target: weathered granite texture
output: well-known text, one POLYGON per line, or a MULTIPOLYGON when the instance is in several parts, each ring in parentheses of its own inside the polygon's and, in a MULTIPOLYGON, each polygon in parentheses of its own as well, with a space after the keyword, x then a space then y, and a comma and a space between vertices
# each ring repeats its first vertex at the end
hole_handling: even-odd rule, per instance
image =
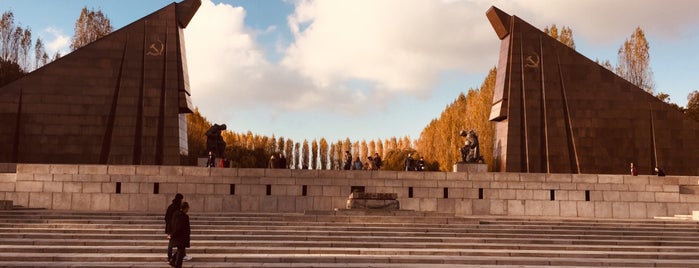
POLYGON ((53 62, 0 89, 0 150, 0 162, 23 163, 142 164, 174 165, 179 164, 180 154, 187 152, 186 121, 184 115, 192 111, 182 29, 187 25, 201 4, 200 0, 186 0, 180 3, 173 3, 53 62))
POLYGON ((495 122, 496 134, 494 142, 494 170, 509 172, 603 174, 629 174, 629 162, 635 162, 639 174, 650 174, 655 166, 660 166, 667 174, 680 175, 699 175, 699 124, 660 100, 572 49, 561 43, 519 18, 492 7, 486 14, 501 42, 499 65, 490 119, 495 122))

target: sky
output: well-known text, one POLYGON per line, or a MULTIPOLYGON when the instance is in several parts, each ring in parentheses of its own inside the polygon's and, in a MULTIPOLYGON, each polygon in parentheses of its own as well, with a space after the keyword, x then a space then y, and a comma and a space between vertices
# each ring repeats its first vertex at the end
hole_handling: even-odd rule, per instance
MULTIPOLYGON (((332 141, 348 138, 355 140, 409 136, 417 140, 424 127, 461 93, 480 86, 489 70, 498 63, 500 42, 484 14, 491 5, 519 17, 541 29, 554 23, 572 28, 577 51, 591 59, 608 60, 616 66, 618 49, 638 26, 644 30, 650 45, 651 68, 657 91, 668 93, 672 102, 685 107, 689 92, 699 89, 699 18, 695 14, 699 7, 699 1, 689 0, 662 1, 658 0, 527 0, 515 1, 493 0, 342 0, 324 1, 302 0, 202 0, 202 5, 184 32, 192 102, 210 122, 227 125, 229 130, 302 140, 325 138, 332 141)), ((102 10, 116 30, 173 2, 158 0, 0 0, 0 11, 13 11, 17 24, 27 27, 47 45, 47 53, 70 53, 69 45, 80 10, 84 7, 102 10)))

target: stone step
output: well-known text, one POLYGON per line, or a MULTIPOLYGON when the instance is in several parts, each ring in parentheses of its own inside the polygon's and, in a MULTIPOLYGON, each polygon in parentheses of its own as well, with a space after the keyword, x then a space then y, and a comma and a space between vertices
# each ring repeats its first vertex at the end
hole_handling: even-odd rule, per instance
MULTIPOLYGON (((192 247, 187 252, 196 259, 186 263, 185 267, 480 267, 491 266, 536 267, 547 266, 570 267, 610 266, 625 267, 699 267, 699 227, 698 223, 658 220, 603 220, 496 217, 459 217, 426 213, 418 216, 426 220, 410 220, 416 215, 372 215, 360 214, 356 216, 343 214, 338 211, 326 215, 231 213, 192 213, 192 247)), ((153 213, 69 212, 40 210, 0 212, 0 267, 166 267, 164 253, 167 242, 164 236, 162 215, 153 213)))
MULTIPOLYGON (((699 267, 699 259, 641 259, 605 257, 559 257, 554 254, 546 254, 537 257, 521 256, 473 256, 469 255, 457 256, 425 255, 354 255, 332 254, 191 254, 193 260, 186 263, 185 267, 209 267, 207 266, 198 266, 197 263, 216 263, 227 264, 231 267, 238 267, 235 263, 290 263, 305 264, 309 266, 321 267, 325 264, 372 263, 372 267, 383 264, 400 264, 451 265, 489 265, 568 266, 581 266, 596 267, 603 266, 626 267, 699 267)), ((39 263, 54 262, 68 262, 93 264, 99 262, 126 263, 132 264, 148 262, 165 264, 163 254, 159 253, 138 254, 134 253, 124 254, 105 253, 95 254, 72 253, 60 254, 30 253, 0 253, 0 263, 23 262, 39 263)))

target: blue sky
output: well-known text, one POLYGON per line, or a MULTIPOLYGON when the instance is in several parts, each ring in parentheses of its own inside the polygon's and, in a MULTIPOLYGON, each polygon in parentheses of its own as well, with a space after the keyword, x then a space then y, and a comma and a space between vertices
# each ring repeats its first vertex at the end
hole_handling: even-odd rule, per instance
MULTIPOLYGON (((409 136, 417 139, 422 129, 462 92, 480 86, 489 69, 498 63, 499 41, 484 14, 492 4, 541 28, 554 23, 572 28, 578 51, 591 59, 609 60, 615 65, 618 48, 637 26, 643 27, 651 47, 651 65, 657 90, 670 94, 671 101, 685 107, 688 93, 699 88, 699 20, 694 13, 699 7, 699 1, 617 0, 560 1, 546 0, 510 1, 458 0, 339 0, 335 1, 287 0, 240 0, 236 1, 202 0, 203 4, 185 32, 192 97, 193 102, 212 123, 225 123, 232 131, 284 136, 298 141, 323 137, 333 140, 348 138, 355 140, 409 136)), ((172 2, 157 0, 81 0, 59 1, 31 0, 0 0, 0 11, 13 10, 17 23, 29 28, 46 43, 50 55, 56 51, 67 52, 75 21, 82 7, 101 9, 118 29, 172 2)))

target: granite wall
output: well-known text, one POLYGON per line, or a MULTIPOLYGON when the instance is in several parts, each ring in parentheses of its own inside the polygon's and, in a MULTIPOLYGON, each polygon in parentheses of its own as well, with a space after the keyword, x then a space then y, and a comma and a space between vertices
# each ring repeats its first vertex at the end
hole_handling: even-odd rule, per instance
POLYGON ((0 173, 0 199, 12 200, 15 205, 36 208, 88 211, 142 211, 163 212, 176 193, 182 193, 195 211, 216 212, 303 212, 307 210, 330 210, 344 207, 353 186, 364 186, 367 192, 397 193, 402 209, 421 211, 434 211, 470 215, 551 216, 603 218, 649 218, 660 216, 686 215, 699 208, 699 197, 692 190, 699 186, 699 176, 646 176, 573 174, 458 172, 348 171, 334 170, 243 169, 170 166, 69 165, 17 164, 17 173, 0 173))

